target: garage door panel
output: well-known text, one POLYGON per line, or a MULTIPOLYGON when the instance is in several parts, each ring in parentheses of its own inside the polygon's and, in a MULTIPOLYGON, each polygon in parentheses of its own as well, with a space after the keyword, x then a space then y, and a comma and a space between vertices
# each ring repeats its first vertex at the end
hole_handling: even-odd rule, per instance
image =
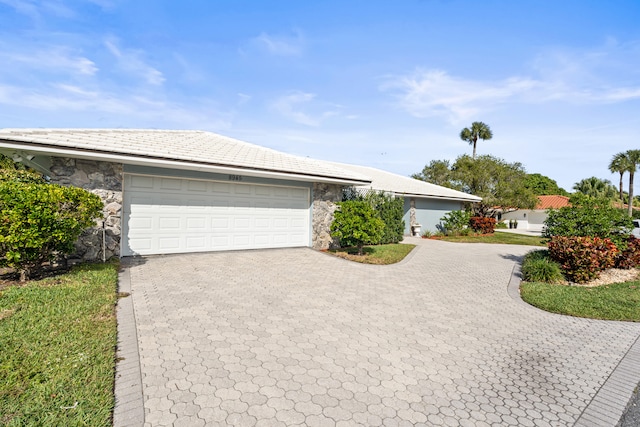
POLYGON ((206 242, 208 242, 206 238, 202 236, 187 236, 186 239, 186 246, 188 249, 197 250, 206 250, 207 246, 206 242))
POLYGON ((251 225, 251 220, 247 217, 243 217, 245 218, 235 218, 233 224, 235 229, 240 230, 245 229, 249 229, 251 225))
POLYGON ((248 185, 236 184, 233 188, 233 192, 234 194, 243 195, 248 195, 252 194, 252 190, 253 190, 252 186, 248 185))
POLYGON ((181 247, 180 243, 180 237, 158 237, 158 245, 161 250, 172 251, 179 251, 180 247, 181 247))
POLYGON ((248 248, 250 247, 251 237, 249 234, 237 234, 233 236, 233 245, 239 248, 248 248))
POLYGON ((188 217, 186 220, 186 226, 188 230, 201 230, 203 231, 207 229, 207 222, 206 217, 202 216, 204 217, 188 217))
POLYGON ((159 223, 158 225, 161 229, 170 231, 174 230, 178 230, 177 231, 181 230, 181 218, 179 217, 160 217, 159 219, 159 223))
POLYGON ((178 179, 166 178, 161 178, 159 181, 159 190, 164 191, 178 191, 182 190, 183 180, 178 179))
POLYGON ((288 187, 183 179, 168 177, 152 177, 125 174, 124 238, 123 255, 173 253, 276 247, 309 246, 309 190, 305 188, 288 187))
POLYGON ((131 176, 130 183, 130 188, 135 190, 136 189, 142 189, 146 190, 153 189, 154 183, 153 177, 141 176, 131 176))
POLYGON ((270 222, 269 218, 256 218, 254 224, 255 228, 262 229, 269 228, 270 226, 270 222))
POLYGON ((187 182, 187 191, 192 192, 204 192, 208 191, 208 184, 206 181, 202 181, 190 180, 188 181, 187 182))
POLYGON ((255 186, 255 195, 258 196, 271 196, 271 187, 263 186, 255 186))
POLYGON ((212 185, 212 192, 215 193, 226 194, 230 194, 231 192, 231 184, 227 183, 224 183, 214 182, 210 185, 212 185))
POLYGON ((131 228, 138 230, 146 230, 151 231, 153 228, 153 219, 150 217, 145 217, 139 216, 130 219, 129 224, 131 228))
POLYGON ((218 231, 226 230, 230 229, 230 218, 228 217, 215 217, 213 218, 212 219, 212 228, 216 229, 218 231))

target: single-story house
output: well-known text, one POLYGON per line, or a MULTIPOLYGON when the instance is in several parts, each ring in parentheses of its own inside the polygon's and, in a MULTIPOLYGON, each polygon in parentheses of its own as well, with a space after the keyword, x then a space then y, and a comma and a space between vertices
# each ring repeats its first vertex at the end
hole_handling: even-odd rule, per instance
POLYGON ((501 214, 500 220, 507 223, 511 220, 516 220, 518 224, 516 228, 526 230, 539 232, 543 230, 544 222, 548 216, 547 209, 558 209, 569 205, 569 197, 558 195, 544 195, 538 197, 538 203, 534 209, 526 210, 514 210, 501 214))
POLYGON ((334 212, 345 187, 373 188, 405 197, 405 234, 410 234, 412 225, 422 225, 423 230, 434 230, 444 213, 462 208, 464 202, 480 201, 479 197, 372 168, 338 164, 291 155, 209 132, 189 131, 107 129, 0 129, 0 152, 41 172, 53 183, 84 188, 100 196, 105 206, 103 219, 96 227, 84 233, 76 244, 77 256, 87 260, 111 257, 244 249, 298 247, 328 248, 335 243, 329 232, 334 212))
POLYGON ((412 178, 369 167, 338 163, 334 163, 337 167, 370 177, 372 183, 360 185, 360 189, 369 189, 393 194, 404 198, 404 211, 405 235, 411 235, 418 225, 422 232, 427 231, 436 232, 443 216, 451 211, 464 209, 464 203, 473 203, 482 201, 480 197, 412 178))
POLYGON ((105 204, 104 219, 100 227, 82 235, 77 246, 77 256, 86 259, 98 259, 102 257, 162 254, 224 250, 307 246, 323 250, 332 244, 329 227, 332 221, 336 202, 341 200, 343 187, 371 184, 369 176, 338 167, 330 163, 287 154, 209 132, 197 131, 62 129, 1 129, 0 134, 0 152, 49 176, 52 183, 82 187, 99 195, 105 204))

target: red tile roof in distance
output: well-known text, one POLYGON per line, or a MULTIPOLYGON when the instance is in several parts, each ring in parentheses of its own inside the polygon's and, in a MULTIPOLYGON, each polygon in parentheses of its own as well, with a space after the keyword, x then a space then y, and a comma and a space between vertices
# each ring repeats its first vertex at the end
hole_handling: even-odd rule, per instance
POLYGON ((552 208, 557 209, 570 205, 568 197, 559 195, 545 195, 543 196, 538 196, 539 201, 535 209, 538 210, 543 210, 552 208))

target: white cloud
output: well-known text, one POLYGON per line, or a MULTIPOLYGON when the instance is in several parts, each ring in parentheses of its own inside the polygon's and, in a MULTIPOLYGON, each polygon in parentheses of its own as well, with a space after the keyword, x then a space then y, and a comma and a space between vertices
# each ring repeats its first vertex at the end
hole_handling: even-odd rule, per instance
POLYGON ((33 69, 39 69, 45 71, 59 70, 68 73, 83 75, 94 75, 98 70, 96 64, 89 59, 83 56, 75 54, 68 48, 60 46, 52 46, 45 49, 32 51, 27 54, 23 52, 10 52, 5 49, 0 53, 0 57, 6 63, 11 63, 13 67, 23 64, 33 69))
POLYGON ((415 117, 441 116, 456 124, 475 117, 481 112, 502 108, 506 105, 516 103, 541 103, 557 101, 580 105, 616 103, 640 98, 640 84, 635 71, 640 64, 632 65, 638 56, 640 49, 637 45, 619 46, 609 40, 604 48, 583 52, 550 51, 540 55, 533 61, 529 75, 510 76, 494 81, 486 81, 453 75, 445 71, 433 69, 419 69, 409 74, 390 77, 380 86, 381 90, 394 93, 400 107, 415 117))
POLYGON ((444 116, 453 122, 463 121, 476 115, 480 111, 526 93, 538 87, 540 83, 533 80, 524 78, 510 78, 501 82, 491 83, 469 80, 451 76, 446 72, 439 70, 418 70, 413 74, 392 79, 380 88, 384 90, 390 90, 397 91, 399 105, 415 117, 444 116))
MULTIPOLYGON (((315 94, 296 91, 276 99, 271 105, 272 110, 297 123, 309 126, 318 126, 326 119, 339 113, 334 105, 334 109, 322 111, 317 113, 310 113, 302 110, 303 108, 314 109, 312 102, 316 98, 315 94)), ((322 109, 326 108, 326 105, 322 105, 322 109)))
POLYGON ((16 12, 29 17, 36 21, 42 20, 43 15, 52 15, 65 18, 72 18, 76 16, 75 12, 64 3, 64 2, 52 0, 47 1, 29 0, 0 0, 1 3, 13 8, 16 12))
POLYGON ((104 43, 109 51, 117 60, 122 69, 145 80, 149 84, 158 86, 163 84, 165 80, 162 72, 144 62, 140 57, 144 54, 140 51, 128 49, 124 51, 118 47, 116 41, 112 39, 108 39, 104 43))
POLYGON ((274 55, 283 56, 294 56, 299 55, 302 53, 304 46, 304 39, 299 31, 295 31, 293 36, 278 36, 270 35, 264 32, 252 40, 256 44, 270 53, 274 55))
POLYGON ((37 111, 36 123, 49 120, 54 120, 61 115, 78 117, 90 115, 96 116, 105 115, 110 122, 124 123, 132 127, 139 127, 149 123, 155 127, 159 123, 166 127, 220 130, 230 127, 230 115, 214 107, 206 100, 192 99, 187 107, 179 103, 137 94, 121 93, 94 88, 90 89, 70 84, 51 84, 40 89, 0 84, 0 116, 17 108, 37 111))

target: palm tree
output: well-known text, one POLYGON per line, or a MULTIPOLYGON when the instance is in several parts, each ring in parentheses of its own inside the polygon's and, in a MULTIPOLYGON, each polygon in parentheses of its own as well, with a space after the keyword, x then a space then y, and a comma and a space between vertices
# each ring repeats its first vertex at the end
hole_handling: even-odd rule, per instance
POLYGON ((491 130, 489 126, 482 122, 473 122, 470 128, 464 128, 460 133, 460 138, 468 143, 473 146, 473 159, 477 158, 476 157, 476 145, 478 139, 487 140, 491 139, 493 135, 491 130))
POLYGON ((609 180, 597 178, 598 177, 591 177, 582 180, 574 185, 573 189, 583 194, 597 198, 604 198, 611 199, 616 197, 617 190, 609 180))
POLYGON ((621 152, 614 155, 609 165, 609 170, 613 173, 620 173, 619 186, 619 196, 621 201, 624 205, 623 180, 623 176, 630 168, 628 164, 628 159, 625 153, 621 152))
POLYGON ((628 213, 629 217, 632 217, 633 203, 633 186, 634 176, 637 167, 640 163, 640 150, 629 150, 623 154, 625 154, 627 165, 627 172, 629 172, 629 194, 628 213))

